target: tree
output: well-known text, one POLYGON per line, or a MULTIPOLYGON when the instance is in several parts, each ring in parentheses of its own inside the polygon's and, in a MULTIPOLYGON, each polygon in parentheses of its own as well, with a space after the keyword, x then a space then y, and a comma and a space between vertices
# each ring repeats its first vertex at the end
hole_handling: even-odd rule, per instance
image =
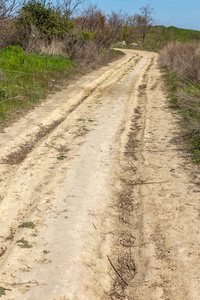
POLYGON ((74 27, 74 23, 63 15, 63 13, 60 9, 55 7, 50 3, 46 3, 46 0, 41 1, 37 0, 30 0, 23 5, 19 13, 18 22, 25 28, 30 36, 33 26, 37 29, 43 37, 47 37, 49 41, 54 37, 59 37, 61 38, 74 27))
POLYGON ((153 11, 153 8, 150 7, 150 4, 149 4, 144 7, 140 8, 141 14, 141 15, 136 14, 135 17, 136 24, 141 28, 142 38, 143 43, 145 43, 146 37, 147 34, 154 22, 154 21, 151 15, 153 11))
POLYGON ((85 8, 82 12, 80 17, 77 20, 79 24, 79 26, 83 29, 87 28, 90 31, 94 33, 99 32, 97 31, 105 29, 106 25, 106 17, 101 10, 101 9, 98 8, 97 5, 89 4, 89 6, 85 8))
POLYGON ((0 50, 5 47, 9 45, 15 44, 15 41, 19 35, 18 35, 16 26, 14 20, 17 14, 18 10, 21 6, 23 0, 0 0, 0 50))
POLYGON ((137 32, 136 28, 137 28, 135 20, 135 16, 131 16, 127 15, 124 21, 123 31, 123 35, 122 33, 123 40, 130 41, 128 42, 133 42, 134 38, 135 34, 136 36, 136 30, 137 32))
POLYGON ((118 13, 116 13, 112 11, 112 12, 108 17, 108 21, 107 21, 112 33, 113 41, 116 41, 122 38, 122 34, 124 22, 125 17, 126 16, 122 15, 121 11, 118 13))
POLYGON ((14 15, 21 4, 21 1, 19 0, 0 0, 0 20, 7 19, 5 18, 12 17, 14 15))
POLYGON ((71 18, 74 13, 76 13, 77 10, 80 5, 84 3, 85 0, 61 0, 61 4, 59 0, 57 0, 57 7, 59 7, 62 11, 66 18, 71 18))

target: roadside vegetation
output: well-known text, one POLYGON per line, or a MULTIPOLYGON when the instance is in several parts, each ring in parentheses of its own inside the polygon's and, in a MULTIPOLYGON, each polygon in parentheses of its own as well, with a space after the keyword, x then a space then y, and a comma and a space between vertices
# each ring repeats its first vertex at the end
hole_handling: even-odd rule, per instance
POLYGON ((169 92, 171 107, 178 110, 182 116, 182 125, 184 132, 184 136, 188 142, 189 145, 192 152, 194 162, 200 163, 200 44, 195 42, 191 43, 171 42, 163 48, 160 53, 160 60, 162 65, 166 71, 166 80, 169 92))
POLYGON ((74 68, 75 64, 69 58, 60 56, 53 56, 45 54, 27 53, 18 46, 9 46, 0 51, 0 69, 1 67, 0 80, 0 118, 3 122, 8 115, 8 113, 19 113, 23 109, 30 107, 30 105, 45 97, 47 90, 55 85, 55 83, 63 77, 68 75, 74 68))
POLYGON ((107 63, 124 54, 122 52, 110 49, 113 42, 121 38, 120 34, 123 23, 120 15, 113 13, 107 18, 103 13, 96 5, 89 5, 74 15, 77 9, 83 1, 79 0, 64 0, 55 6, 47 0, 31 0, 22 2, 15 0, 2 0, 0 8, 0 123, 4 123, 7 120, 12 120, 23 110, 29 108, 47 95, 49 91, 54 89, 57 85, 69 78, 72 73, 78 76, 92 69, 107 63))

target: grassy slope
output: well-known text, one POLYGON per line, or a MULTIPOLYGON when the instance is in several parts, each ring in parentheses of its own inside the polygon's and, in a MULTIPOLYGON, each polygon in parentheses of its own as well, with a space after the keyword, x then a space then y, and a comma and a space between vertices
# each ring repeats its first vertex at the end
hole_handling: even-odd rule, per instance
MULTIPOLYGON (((20 47, 10 46, 0 51, 0 123, 4 123, 6 120, 11 119, 25 109, 30 107, 32 104, 43 98, 54 88, 55 84, 59 83, 61 79, 66 79, 72 73, 80 73, 80 69, 77 64, 66 57, 60 56, 53 56, 36 53, 25 53, 20 47)), ((111 50, 109 51, 102 51, 99 56, 100 58, 100 62, 105 64, 114 59, 117 59, 123 52, 111 50)))
POLYGON ((143 46, 142 41, 142 36, 138 34, 134 36, 133 41, 134 43, 138 43, 140 47, 131 46, 131 43, 127 43, 129 48, 134 48, 150 50, 159 50, 163 48, 168 42, 172 41, 189 42, 193 42, 195 41, 200 42, 200 31, 198 31, 186 29, 177 28, 172 26, 168 27, 160 26, 152 26, 149 32, 147 33, 146 42, 143 46))
POLYGON ((151 30, 147 36, 146 46, 144 46, 148 49, 160 49, 169 42, 172 41, 189 42, 200 41, 200 31, 190 30, 186 29, 182 29, 171 26, 171 27, 158 26, 154 26, 151 30))
POLYGON ((0 71, 1 69, 0 78, 0 122, 4 121, 8 116, 14 113, 17 113, 21 110, 27 108, 32 103, 34 103, 38 100, 45 97, 47 90, 60 79, 64 76, 67 76, 75 68, 75 64, 70 59, 63 57, 55 57, 38 54, 26 53, 19 47, 10 46, 0 51, 0 71))

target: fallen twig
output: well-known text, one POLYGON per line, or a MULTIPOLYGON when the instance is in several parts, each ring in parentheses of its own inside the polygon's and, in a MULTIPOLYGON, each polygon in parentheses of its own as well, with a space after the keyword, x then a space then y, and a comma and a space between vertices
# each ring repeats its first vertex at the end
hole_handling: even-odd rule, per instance
POLYGON ((109 261, 112 267, 116 273, 118 275, 125 285, 129 285, 128 284, 124 279, 121 274, 117 271, 112 262, 108 255, 107 256, 109 261))
POLYGON ((169 181, 163 181, 161 182, 138 182, 137 184, 137 182, 132 185, 140 185, 151 184, 155 184, 166 183, 169 181))
POLYGON ((95 229, 96 231, 97 229, 93 222, 92 221, 93 226, 95 229))
POLYGON ((147 151, 148 152, 160 152, 175 151, 188 151, 188 149, 182 148, 184 149, 179 148, 181 149, 172 149, 158 150, 144 149, 132 151, 125 151, 125 153, 131 153, 135 154, 134 153, 147 151))

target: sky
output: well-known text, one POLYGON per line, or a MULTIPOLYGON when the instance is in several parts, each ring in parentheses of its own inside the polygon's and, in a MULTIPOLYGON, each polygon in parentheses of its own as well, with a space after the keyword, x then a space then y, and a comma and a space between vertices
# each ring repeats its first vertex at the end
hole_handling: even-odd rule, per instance
POLYGON ((200 0, 145 0, 99 0, 89 0, 88 2, 92 4, 97 4, 100 9, 106 14, 108 14, 112 11, 119 12, 121 9, 123 13, 128 13, 129 15, 133 15, 140 12, 139 8, 146 6, 148 3, 154 9, 152 13, 152 17, 156 22, 156 24, 167 26, 173 26, 181 28, 189 29, 200 30, 200 0))

